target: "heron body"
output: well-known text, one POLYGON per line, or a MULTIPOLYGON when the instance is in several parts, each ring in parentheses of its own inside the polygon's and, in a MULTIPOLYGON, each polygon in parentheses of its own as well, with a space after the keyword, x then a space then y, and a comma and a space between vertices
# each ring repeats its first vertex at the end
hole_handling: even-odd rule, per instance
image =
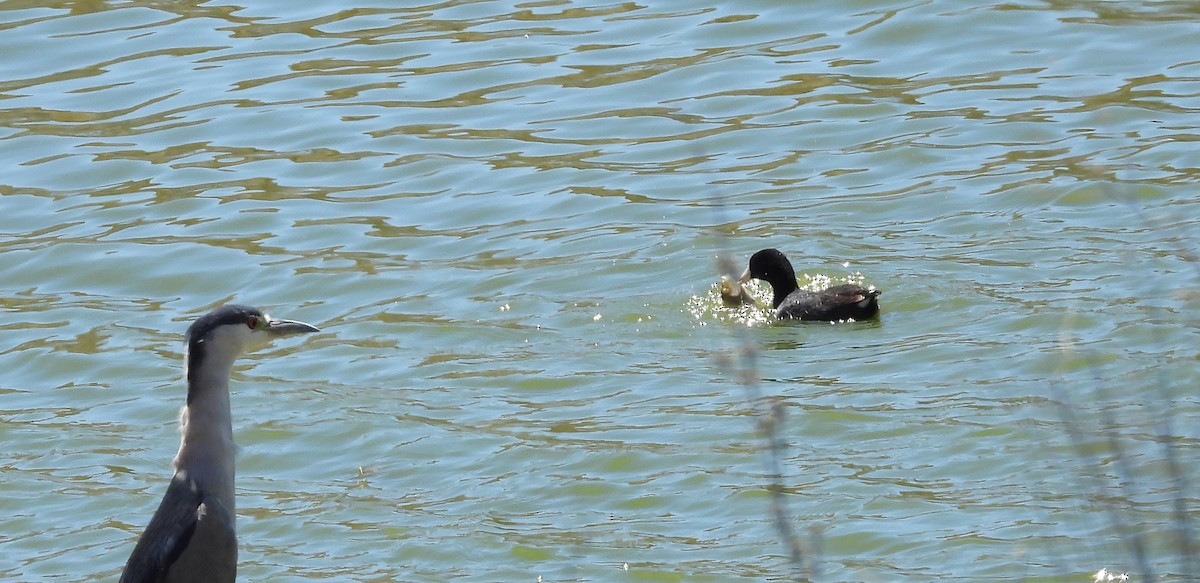
POLYGON ((879 290, 865 288, 854 284, 844 284, 813 292, 800 289, 791 263, 783 253, 775 249, 764 249, 751 256, 748 266, 739 281, 744 282, 750 279, 759 279, 767 282, 772 287, 774 312, 781 319, 828 321, 862 320, 877 315, 879 310, 878 301, 879 290))
POLYGON ((235 581, 237 564, 236 511, 234 491, 235 455, 230 409, 229 379, 235 359, 270 338, 317 332, 317 328, 302 322, 274 319, 254 308, 228 304, 203 316, 187 328, 187 401, 180 414, 181 444, 173 463, 175 471, 165 495, 126 563, 120 583, 229 583, 235 581))

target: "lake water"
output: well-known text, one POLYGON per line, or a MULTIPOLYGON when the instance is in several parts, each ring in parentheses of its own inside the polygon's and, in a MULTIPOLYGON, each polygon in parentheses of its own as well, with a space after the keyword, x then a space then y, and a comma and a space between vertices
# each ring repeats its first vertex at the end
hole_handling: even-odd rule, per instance
POLYGON ((1193 2, 667 2, 653 4, 454 1, 398 8, 389 3, 7 3, 0 5, 0 437, 0 579, 7 581, 114 581, 164 491, 178 438, 184 329, 200 313, 232 301, 321 326, 322 333, 279 342, 240 361, 234 379, 241 581, 781 581, 807 574, 789 558, 771 511, 777 491, 815 581, 1085 581, 1101 567, 1144 580, 1193 580, 1200 464, 1200 217, 1200 13, 1193 2), (781 324, 717 301, 718 254, 744 261, 765 246, 786 251, 804 282, 857 280, 882 289, 880 319, 846 324, 781 324), (758 430, 769 407, 783 411, 773 433, 758 430), (778 477, 767 450, 777 440, 778 477))

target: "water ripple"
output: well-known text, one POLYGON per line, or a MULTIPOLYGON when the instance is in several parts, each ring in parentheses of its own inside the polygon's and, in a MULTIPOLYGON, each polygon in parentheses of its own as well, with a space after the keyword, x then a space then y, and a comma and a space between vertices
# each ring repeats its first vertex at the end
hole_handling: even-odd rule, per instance
POLYGON ((0 311, 0 426, 9 444, 0 471, 8 490, 0 576, 8 580, 113 578, 157 500, 177 438, 183 328, 207 308, 233 300, 319 324, 322 333, 250 356, 234 370, 243 579, 282 580, 784 580, 790 570, 773 526, 754 404, 728 369, 736 337, 755 346, 761 388, 786 411, 783 491, 799 527, 820 530, 823 580, 1076 579, 1101 569, 1136 571, 1099 509, 1112 506, 1150 533, 1150 565, 1167 581, 1195 576, 1177 554, 1175 507, 1195 504, 1173 479, 1163 443, 1185 464, 1197 441, 1195 385, 1196 169, 1200 76, 1192 5, 1183 2, 810 5, 744 3, 584 4, 462 1, 412 6, 93 2, 0 8, 0 202, 0 311), (721 306, 714 257, 725 248, 742 259, 764 246, 786 250, 806 283, 861 280, 883 289, 881 319, 848 326, 770 325, 766 311, 721 306), (1093 427, 1108 427, 1136 474, 1126 475, 1093 427), (1083 443, 1073 443, 1057 405, 1065 399, 1081 420, 1083 443), (1088 476, 1128 485, 1097 493, 1088 476))

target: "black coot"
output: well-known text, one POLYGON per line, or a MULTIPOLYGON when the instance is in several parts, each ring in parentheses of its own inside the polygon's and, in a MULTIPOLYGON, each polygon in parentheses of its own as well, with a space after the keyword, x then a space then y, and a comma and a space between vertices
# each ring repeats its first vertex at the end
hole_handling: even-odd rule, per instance
POLYGON ((765 249, 755 253, 750 259, 748 268, 738 281, 744 282, 750 279, 759 279, 767 282, 773 289, 773 304, 778 318, 825 321, 862 320, 876 315, 879 310, 877 298, 880 292, 852 284, 834 286, 819 292, 800 291, 792 264, 783 253, 775 249, 765 249))

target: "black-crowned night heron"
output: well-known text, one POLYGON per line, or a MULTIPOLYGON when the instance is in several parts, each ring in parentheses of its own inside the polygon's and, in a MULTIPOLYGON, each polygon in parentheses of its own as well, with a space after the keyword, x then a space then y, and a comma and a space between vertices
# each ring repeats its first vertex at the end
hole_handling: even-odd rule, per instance
POLYGON ((163 499, 135 547, 120 579, 121 583, 164 582, 226 583, 235 581, 237 562, 237 544, 235 531, 234 466, 235 448, 231 426, 229 378, 235 359, 270 338, 317 332, 317 328, 303 322, 275 319, 254 308, 228 304, 201 317, 188 328, 186 365, 187 399, 180 416, 182 442, 173 463, 174 475, 163 499))
POLYGON ((775 249, 763 249, 752 255, 748 266, 738 282, 744 283, 750 279, 760 279, 768 282, 773 289, 773 305, 778 318, 789 319, 828 321, 861 320, 877 315, 879 311, 878 300, 879 291, 852 284, 845 284, 831 287, 819 292, 812 292, 800 289, 791 263, 783 253, 775 249))

